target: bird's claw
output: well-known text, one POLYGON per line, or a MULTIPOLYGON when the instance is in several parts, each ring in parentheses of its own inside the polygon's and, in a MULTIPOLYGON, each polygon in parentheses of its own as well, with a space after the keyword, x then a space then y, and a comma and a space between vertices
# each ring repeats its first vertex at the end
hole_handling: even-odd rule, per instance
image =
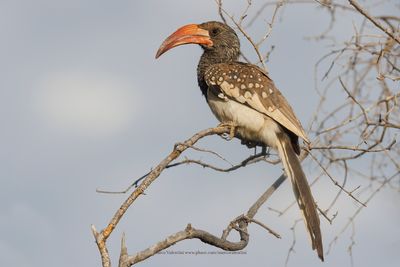
POLYGON ((233 139, 235 137, 235 133, 237 125, 233 122, 224 122, 219 124, 219 127, 229 127, 230 133, 229 131, 229 135, 225 138, 223 135, 222 137, 229 141, 233 139))

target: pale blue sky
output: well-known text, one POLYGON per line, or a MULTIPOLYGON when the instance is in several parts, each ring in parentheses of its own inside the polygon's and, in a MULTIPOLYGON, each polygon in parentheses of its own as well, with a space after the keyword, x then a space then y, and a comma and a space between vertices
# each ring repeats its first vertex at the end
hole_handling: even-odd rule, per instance
MULTIPOLYGON (((172 50, 156 61, 154 55, 161 42, 178 27, 186 24, 219 19, 213 0, 201 1, 109 1, 1 0, 0 5, 0 69, 3 75, 0 81, 0 162, 1 191, 0 196, 0 266, 100 266, 100 258, 89 227, 94 223, 98 229, 103 228, 126 196, 102 195, 95 192, 96 188, 115 190, 122 189, 151 168, 167 154, 176 142, 181 141, 200 130, 217 124, 197 87, 196 65, 202 50, 194 45, 172 50)), ((229 221, 246 210, 280 172, 280 166, 258 164, 230 174, 215 173, 195 166, 182 167, 166 171, 130 209, 108 242, 113 262, 117 264, 120 236, 125 230, 129 253, 143 249, 192 223, 194 227, 205 229, 219 235, 229 221)), ((313 85, 313 65, 329 48, 320 43, 306 41, 303 37, 317 34, 327 27, 327 14, 311 6, 305 5, 285 8, 283 21, 277 21, 269 42, 276 46, 268 66, 272 77, 306 126, 318 101, 313 85)), ((355 266, 396 266, 400 263, 399 194, 385 189, 356 220, 356 244, 353 249, 355 266)), ((177 265, 203 266, 207 263, 215 265, 283 266, 293 238, 289 229, 299 215, 297 207, 282 217, 278 217, 264 206, 257 218, 269 225, 284 237, 278 241, 257 226, 250 226, 251 240, 245 255, 182 256, 160 255, 145 262, 143 266, 177 265)), ((344 234, 322 265, 311 248, 302 223, 297 226, 297 244, 288 266, 351 266, 347 248, 351 242, 349 230, 344 234)), ((341 209, 335 224, 331 225, 322 219, 325 248, 357 207, 349 198, 343 197, 337 207, 341 209)), ((235 141, 227 142, 215 136, 198 145, 218 150, 232 161, 239 161, 251 152, 235 141)), ((337 191, 327 179, 313 189, 317 202, 325 205, 337 191)), ((294 199, 288 182, 272 198, 268 206, 284 208, 294 199)), ((191 250, 216 251, 195 239, 178 244, 169 250, 191 250)), ((339 29, 334 33, 346 40, 351 34, 353 18, 343 17, 338 21, 339 29)), ((254 56, 242 37, 242 42, 248 55, 254 56)), ((262 29, 255 27, 251 33, 260 34, 262 29)), ((193 154, 195 158, 208 159, 205 155, 193 154)), ((234 8, 233 1, 226 1, 229 8, 234 8)))

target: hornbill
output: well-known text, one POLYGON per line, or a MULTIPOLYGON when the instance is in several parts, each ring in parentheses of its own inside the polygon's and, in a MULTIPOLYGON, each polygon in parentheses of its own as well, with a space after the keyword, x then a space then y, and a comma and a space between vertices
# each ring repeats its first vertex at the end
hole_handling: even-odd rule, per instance
POLYGON ((302 212, 307 229, 311 238, 312 248, 317 250, 318 257, 323 261, 323 249, 319 217, 313 196, 297 155, 300 155, 299 137, 309 144, 306 134, 288 102, 277 88, 264 70, 254 65, 238 61, 240 53, 240 44, 239 39, 234 30, 227 25, 216 21, 212 21, 199 24, 190 24, 182 27, 165 39, 156 54, 156 59, 171 48, 185 44, 199 44, 204 50, 197 68, 197 74, 198 84, 210 108, 219 121, 235 126, 235 135, 245 143, 267 146, 277 150, 286 174, 291 180, 294 193, 299 206, 302 212))

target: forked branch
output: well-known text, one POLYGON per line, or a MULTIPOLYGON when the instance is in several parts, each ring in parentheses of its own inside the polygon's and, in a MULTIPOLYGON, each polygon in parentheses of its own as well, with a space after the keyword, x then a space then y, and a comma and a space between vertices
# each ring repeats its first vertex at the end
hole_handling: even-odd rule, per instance
MULTIPOLYGON (((253 218, 259 209, 283 182, 286 178, 283 174, 259 198, 249 209, 245 215, 240 215, 229 223, 227 228, 223 232, 221 238, 202 230, 197 229, 188 224, 185 229, 169 236, 165 239, 146 249, 133 255, 128 255, 125 243, 125 234, 122 238, 119 265, 121 267, 127 267, 142 261, 171 246, 181 241, 194 238, 224 250, 233 251, 241 250, 247 246, 249 239, 249 235, 247 229, 248 223, 254 223, 260 226, 276 237, 280 237, 278 234, 263 223, 253 218), (227 238, 231 230, 236 230, 240 236, 240 240, 236 242, 227 241, 227 238)), ((204 137, 217 134, 220 135, 230 133, 231 130, 229 126, 220 126, 208 129, 201 131, 182 143, 175 145, 173 151, 150 172, 123 203, 105 228, 99 232, 92 225, 92 231, 101 256, 103 267, 108 267, 112 265, 106 243, 108 238, 115 228, 127 210, 138 197, 143 194, 155 179, 169 166, 174 166, 170 163, 178 158, 186 149, 194 147, 194 144, 204 137)), ((255 158, 251 156, 248 161, 255 158)), ((248 164, 245 160, 242 164, 248 164)), ((265 155, 263 151, 261 156, 265 155)))

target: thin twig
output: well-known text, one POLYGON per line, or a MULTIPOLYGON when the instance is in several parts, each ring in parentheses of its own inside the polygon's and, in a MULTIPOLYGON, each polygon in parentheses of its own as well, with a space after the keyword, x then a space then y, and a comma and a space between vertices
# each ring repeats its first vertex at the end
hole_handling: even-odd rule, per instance
POLYGON ((355 0, 348 0, 351 5, 356 9, 364 16, 373 23, 373 24, 384 32, 394 40, 398 43, 400 44, 400 39, 399 37, 394 35, 389 29, 384 27, 381 23, 372 16, 355 0))

